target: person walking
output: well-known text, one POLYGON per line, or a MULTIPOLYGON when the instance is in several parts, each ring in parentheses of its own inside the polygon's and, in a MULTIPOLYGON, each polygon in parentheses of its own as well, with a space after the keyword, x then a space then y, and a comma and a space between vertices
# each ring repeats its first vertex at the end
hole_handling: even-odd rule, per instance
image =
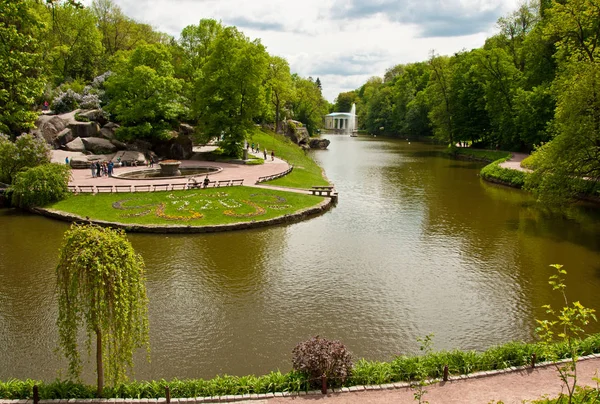
POLYGON ((98 161, 95 163, 96 171, 96 176, 98 179, 101 175, 101 166, 99 162, 98 161))
POLYGON ((263 152, 265 162, 267 159, 267 152, 266 147, 263 152))
POLYGON ((271 161, 274 161, 275 154, 273 149, 272 151, 271 154, 271 161))
POLYGON ((95 178, 96 177, 95 172, 96 168, 94 163, 91 163, 90 167, 91 167, 92 178, 95 178))

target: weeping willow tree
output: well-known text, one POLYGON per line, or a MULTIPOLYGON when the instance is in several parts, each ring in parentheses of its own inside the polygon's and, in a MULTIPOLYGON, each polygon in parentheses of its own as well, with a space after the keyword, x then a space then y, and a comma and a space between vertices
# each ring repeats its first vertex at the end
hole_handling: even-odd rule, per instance
POLYGON ((133 365, 133 354, 136 349, 144 347, 149 351, 147 308, 148 301, 145 286, 144 264, 140 255, 136 254, 123 231, 104 228, 93 225, 80 225, 74 224, 65 234, 56 271, 59 308, 57 324, 59 332, 60 348, 69 362, 69 375, 75 379, 79 379, 82 367, 78 339, 79 328, 85 328, 87 355, 92 356, 92 341, 95 336, 97 375, 97 395, 101 398, 104 385, 104 376, 113 385, 126 380, 127 372, 133 365))

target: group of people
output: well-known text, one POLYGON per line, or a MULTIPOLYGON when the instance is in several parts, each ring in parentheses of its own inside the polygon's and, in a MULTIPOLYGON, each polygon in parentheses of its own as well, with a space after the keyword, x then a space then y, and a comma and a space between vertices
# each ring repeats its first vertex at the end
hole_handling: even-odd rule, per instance
MULTIPOLYGON (((246 150, 249 146, 250 147, 252 152, 256 153, 260 153, 260 146, 257 142, 256 144, 256 146, 254 142, 251 145, 247 143, 246 144, 246 150)), ((263 151, 264 160, 266 161, 268 155, 266 147, 263 151)), ((271 161, 274 161, 275 154, 273 149, 271 152, 271 161)))
POLYGON ((91 170, 93 178, 99 178, 103 176, 112 176, 113 174, 114 165, 112 161, 107 163, 106 161, 102 162, 95 161, 97 162, 91 163, 91 170))

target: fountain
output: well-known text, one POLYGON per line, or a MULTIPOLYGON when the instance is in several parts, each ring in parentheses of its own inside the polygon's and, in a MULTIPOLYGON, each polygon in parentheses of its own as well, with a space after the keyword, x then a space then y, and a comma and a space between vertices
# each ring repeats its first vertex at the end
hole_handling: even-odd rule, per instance
POLYGON ((351 137, 355 137, 357 136, 356 125, 356 107, 355 103, 353 103, 351 108, 350 115, 348 122, 347 130, 350 134, 351 137))
POLYGON ((182 162, 175 160, 163 160, 158 163, 160 167, 161 172, 161 176, 166 177, 180 176, 182 172, 178 169, 182 162))

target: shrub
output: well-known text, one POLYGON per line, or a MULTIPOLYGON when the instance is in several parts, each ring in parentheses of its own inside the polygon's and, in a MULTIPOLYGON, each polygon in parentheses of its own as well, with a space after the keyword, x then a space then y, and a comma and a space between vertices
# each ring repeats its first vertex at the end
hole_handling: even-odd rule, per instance
POLYGON ((25 134, 18 137, 14 143, 5 135, 0 134, 0 182, 11 184, 14 180, 18 172, 22 171, 28 168, 43 164, 50 163, 50 148, 46 142, 41 138, 36 137, 30 134, 25 134))
POLYGON ((295 134, 297 128, 295 123, 290 120, 290 121, 287 122, 287 132, 293 134, 295 134))
POLYGON ((518 188, 523 188, 527 176, 526 172, 513 169, 499 167, 499 164, 507 160, 507 158, 503 158, 495 161, 482 169, 480 173, 481 177, 492 182, 498 182, 518 188))
POLYGON ((88 93, 81 97, 81 102, 80 100, 79 106, 84 109, 99 109, 101 105, 100 106, 101 102, 100 97, 98 94, 88 93))
POLYGON ((70 176, 70 166, 63 164, 50 163, 31 168, 17 174, 16 179, 11 187, 13 205, 21 207, 27 207, 40 206, 66 198, 69 193, 68 188, 68 183, 70 176))
POLYGON ((77 113, 74 115, 74 119, 79 122, 89 122, 89 118, 85 116, 83 116, 79 113, 77 113))
POLYGON ((294 348, 293 353, 292 365, 294 370, 304 373, 309 379, 310 384, 317 387, 321 385, 321 376, 327 376, 329 386, 339 385, 343 384, 352 374, 352 367, 351 354, 341 342, 336 340, 330 340, 316 336, 308 340, 300 343, 294 348))
POLYGON ((71 89, 69 89, 65 92, 61 92, 56 96, 52 102, 52 109, 54 112, 59 114, 71 111, 79 107, 79 105, 82 100, 82 96, 71 89))

